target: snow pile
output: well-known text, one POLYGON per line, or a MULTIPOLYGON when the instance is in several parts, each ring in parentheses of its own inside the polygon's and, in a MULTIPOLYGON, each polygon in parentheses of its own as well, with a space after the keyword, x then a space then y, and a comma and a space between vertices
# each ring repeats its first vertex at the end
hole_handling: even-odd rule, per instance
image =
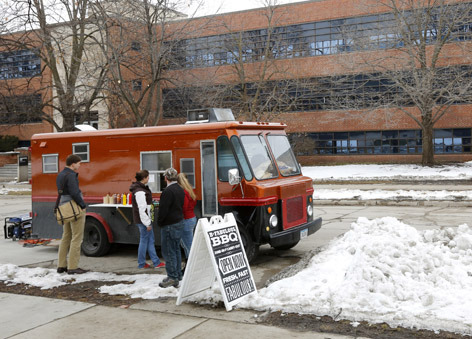
POLYGON ((278 281, 259 291, 259 295, 250 297, 239 306, 263 310, 268 309, 322 315, 326 314, 338 319, 348 319, 354 321, 367 321, 371 323, 387 322, 391 326, 413 327, 434 330, 445 330, 472 335, 472 229, 466 225, 461 225, 456 229, 430 230, 422 232, 391 217, 372 220, 361 218, 351 225, 351 230, 338 239, 333 240, 324 251, 313 257, 308 268, 289 278, 278 281))
POLYGON ((5 188, 0 188, 0 195, 8 195, 10 191, 11 192, 31 192, 31 189, 29 188, 23 188, 9 187, 7 188, 3 187, 5 188))
POLYGON ((451 201, 472 200, 472 191, 468 190, 464 191, 434 190, 385 190, 377 189, 371 190, 349 189, 324 189, 315 187, 315 190, 313 194, 313 199, 318 200, 346 200, 350 199, 363 200, 392 200, 401 201, 408 200, 431 201, 451 201))
POLYGON ((53 288, 68 284, 75 284, 90 281, 119 282, 128 282, 131 284, 126 284, 122 283, 110 286, 102 286, 99 292, 113 294, 122 294, 129 295, 134 298, 152 299, 160 297, 177 295, 177 290, 173 288, 162 289, 158 285, 165 277, 166 275, 154 274, 119 275, 112 273, 90 272, 78 275, 57 274, 56 269, 38 268, 23 268, 10 264, 0 265, 0 281, 4 281, 8 285, 25 284, 46 289, 53 288))
POLYGON ((302 167, 302 173, 307 176, 311 177, 313 180, 324 181, 336 180, 337 181, 374 180, 406 180, 417 181, 426 180, 430 181, 445 180, 468 180, 472 179, 472 162, 459 163, 461 164, 439 166, 435 167, 425 167, 418 165, 411 164, 357 165, 323 166, 306 166, 302 167))

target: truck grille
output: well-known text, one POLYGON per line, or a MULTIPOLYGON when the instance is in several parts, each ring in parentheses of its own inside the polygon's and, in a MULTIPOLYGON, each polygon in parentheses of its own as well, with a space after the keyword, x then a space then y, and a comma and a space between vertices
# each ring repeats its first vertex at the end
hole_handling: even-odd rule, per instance
POLYGON ((304 215, 303 197, 293 197, 295 198, 291 198, 286 201, 286 206, 287 222, 292 226, 291 224, 300 220, 303 219, 304 215))

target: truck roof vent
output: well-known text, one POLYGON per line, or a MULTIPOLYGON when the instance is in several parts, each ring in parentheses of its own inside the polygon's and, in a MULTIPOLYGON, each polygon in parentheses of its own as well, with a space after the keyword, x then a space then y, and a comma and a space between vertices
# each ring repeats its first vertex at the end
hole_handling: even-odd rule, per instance
POLYGON ((97 129, 93 127, 93 126, 85 124, 81 124, 83 125, 75 125, 74 128, 75 131, 94 131, 97 129))
POLYGON ((231 109, 221 108, 206 108, 208 109, 187 110, 187 120, 186 124, 198 123, 211 122, 235 121, 234 116, 231 109))

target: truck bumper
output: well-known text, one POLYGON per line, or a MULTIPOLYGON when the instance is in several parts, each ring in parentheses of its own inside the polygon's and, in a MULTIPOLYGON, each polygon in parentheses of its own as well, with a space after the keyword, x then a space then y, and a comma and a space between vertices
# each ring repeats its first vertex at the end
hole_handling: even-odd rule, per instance
POLYGON ((306 231, 308 236, 314 233, 320 229, 322 224, 322 218, 320 217, 312 221, 305 224, 299 225, 275 234, 271 234, 269 243, 273 247, 281 246, 297 242, 301 239, 301 232, 306 231))

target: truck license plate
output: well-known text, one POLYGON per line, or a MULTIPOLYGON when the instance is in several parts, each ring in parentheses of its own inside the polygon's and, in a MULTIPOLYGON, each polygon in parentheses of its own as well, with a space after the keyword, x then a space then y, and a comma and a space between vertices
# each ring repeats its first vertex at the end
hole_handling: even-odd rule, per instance
POLYGON ((305 230, 301 230, 300 233, 300 239, 302 239, 307 238, 308 234, 308 229, 303 229, 305 230))

